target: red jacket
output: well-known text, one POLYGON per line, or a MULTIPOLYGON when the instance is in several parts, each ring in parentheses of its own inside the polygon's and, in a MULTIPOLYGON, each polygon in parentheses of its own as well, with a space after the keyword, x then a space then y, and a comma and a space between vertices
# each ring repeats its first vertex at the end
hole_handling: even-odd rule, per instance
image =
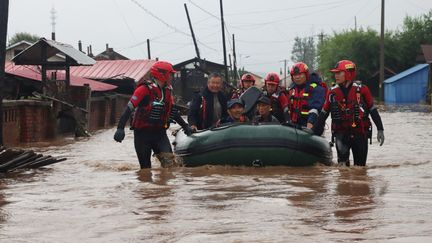
POLYGON ((369 112, 373 106, 373 99, 368 87, 358 82, 355 82, 347 88, 341 87, 337 85, 332 88, 326 98, 323 108, 324 111, 331 113, 332 119, 332 129, 334 132, 345 133, 359 133, 364 134, 366 130, 371 124, 369 118, 369 112))
POLYGON ((167 87, 161 88, 157 85, 153 83, 147 82, 137 87, 130 101, 136 110, 133 117, 132 123, 132 127, 135 129, 153 128, 160 129, 164 129, 168 128, 169 124, 169 119, 172 107, 174 102, 172 94, 172 90, 171 86, 167 87), (155 113, 158 115, 156 117, 152 111, 156 106, 160 106, 160 111, 155 113))

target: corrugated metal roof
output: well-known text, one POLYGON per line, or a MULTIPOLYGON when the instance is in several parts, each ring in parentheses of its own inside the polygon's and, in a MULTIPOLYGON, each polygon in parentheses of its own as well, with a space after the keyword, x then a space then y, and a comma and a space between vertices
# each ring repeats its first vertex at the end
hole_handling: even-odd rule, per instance
POLYGON ((432 64, 432 45, 421 45, 421 48, 426 62, 430 64, 431 62, 432 64))
POLYGON ((411 74, 428 67, 430 65, 428 64, 419 64, 415 66, 400 73, 391 77, 391 78, 385 80, 384 83, 390 83, 399 81, 400 79, 405 77, 411 74))
POLYGON ((102 60, 97 62, 92 66, 85 66, 71 67, 71 74, 75 76, 83 77, 91 79, 99 80, 112 79, 123 79, 127 78, 135 80, 136 82, 141 81, 144 77, 150 70, 151 66, 157 61, 154 60, 102 60))
MULTIPOLYGON (((41 82, 42 78, 40 72, 39 66, 19 65, 15 65, 9 62, 5 66, 5 72, 9 74, 41 82)), ((89 84, 92 91, 107 91, 112 90, 117 88, 117 86, 96 81, 89 79, 78 77, 71 75, 70 78, 70 84, 73 86, 84 86, 84 84, 89 84)), ((58 71, 57 76, 59 79, 64 78, 65 73, 59 73, 58 71)))
POLYGON ((39 41, 27 48, 12 59, 16 64, 31 65, 38 65, 43 63, 41 52, 42 52, 42 45, 47 45, 47 59, 59 53, 69 57, 71 61, 70 65, 92 65, 96 62, 94 60, 78 50, 72 47, 71 45, 58 42, 52 40, 48 40, 42 37, 39 41))

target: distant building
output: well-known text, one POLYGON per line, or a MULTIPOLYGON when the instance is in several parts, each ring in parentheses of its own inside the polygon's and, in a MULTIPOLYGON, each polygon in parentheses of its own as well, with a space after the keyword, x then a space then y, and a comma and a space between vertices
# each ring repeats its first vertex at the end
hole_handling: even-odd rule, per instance
POLYGON ((106 50, 92 58, 98 61, 101 60, 128 60, 130 59, 122 55, 115 51, 114 50, 112 47, 111 49, 107 43, 106 46, 106 50))
MULTIPOLYGON (((23 40, 7 47, 6 50, 6 62, 10 62, 14 56, 16 56, 27 48, 34 44, 35 43, 33 43, 23 40)), ((63 61, 65 60, 65 56, 61 54, 56 54, 56 55, 48 59, 50 61, 63 61)))
POLYGON ((132 94, 135 88, 137 82, 142 81, 149 78, 149 71, 155 60, 150 60, 144 59, 142 60, 102 60, 98 61, 92 66, 85 66, 71 67, 71 75, 99 81, 117 86, 116 92, 124 94, 132 94))
POLYGON ((174 69, 178 71, 173 82, 173 86, 175 97, 179 100, 185 103, 189 102, 193 97, 194 93, 198 92, 204 88, 207 84, 207 74, 215 72, 220 73, 222 76, 226 67, 222 64, 220 64, 203 59, 201 65, 198 58, 194 58, 174 65, 174 69))
POLYGON ((429 64, 419 64, 384 81, 384 99, 386 103, 391 104, 412 104, 421 103, 426 101, 428 89, 429 71, 429 64))

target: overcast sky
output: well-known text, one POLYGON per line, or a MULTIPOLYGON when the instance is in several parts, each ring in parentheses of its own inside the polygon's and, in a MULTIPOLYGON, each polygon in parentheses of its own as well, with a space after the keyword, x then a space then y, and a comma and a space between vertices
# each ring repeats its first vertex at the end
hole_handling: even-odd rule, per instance
MULTIPOLYGON (((147 59, 146 38, 151 39, 151 56, 176 63, 195 57, 195 51, 189 29, 183 4, 187 2, 202 58, 223 64, 219 0, 36 0, 10 0, 8 38, 17 32, 26 32, 50 38, 52 28, 50 11, 54 7, 56 11, 56 40, 77 46, 78 40, 82 40, 84 48, 91 43, 94 55, 105 50, 105 43, 109 43, 110 47, 131 59, 147 59)), ((285 58, 290 62, 293 39, 297 37, 316 36, 322 31, 327 34, 355 27, 355 15, 358 27, 370 27, 379 31, 381 0, 302 0, 223 0, 227 30, 227 50, 231 52, 231 35, 235 33, 238 64, 249 70, 261 73, 274 71, 279 72, 285 58)), ((386 0, 386 29, 400 29, 404 16, 419 16, 432 9, 432 0, 386 0)))

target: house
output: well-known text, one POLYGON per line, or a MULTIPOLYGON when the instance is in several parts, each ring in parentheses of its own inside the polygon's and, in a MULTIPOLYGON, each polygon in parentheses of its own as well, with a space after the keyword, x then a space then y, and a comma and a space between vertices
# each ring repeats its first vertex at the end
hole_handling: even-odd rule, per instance
POLYGON ((175 77, 173 81, 173 85, 174 93, 176 98, 183 103, 186 103, 192 100, 194 93, 198 92, 202 89, 207 86, 207 75, 214 72, 218 73, 223 74, 225 69, 225 65, 212 62, 202 59, 201 61, 197 58, 190 59, 174 65, 173 68, 178 72, 175 77))
POLYGON ((67 44, 41 38, 41 39, 13 57, 15 64, 8 62, 5 67, 6 79, 6 90, 1 90, 6 93, 3 109, 3 131, 5 131, 5 144, 12 145, 20 143, 36 142, 54 138, 61 134, 77 133, 84 130, 95 130, 112 126, 118 118, 121 111, 128 101, 122 97, 113 96, 105 92, 115 89, 116 86, 70 75, 70 66, 79 65, 92 65, 95 61, 67 44), (97 93, 104 93, 103 97, 91 96, 97 93), (33 91, 37 91, 44 95, 33 95, 33 91), (64 59, 56 59, 57 55, 63 55, 64 59), (21 99, 31 95, 31 99, 21 99))
POLYGON ((384 81, 384 99, 385 103, 390 104, 415 104, 425 102, 427 97, 429 76, 430 69, 429 64, 419 64, 394 76, 384 81))
POLYGON ((102 60, 98 61, 92 66, 81 66, 71 67, 71 75, 94 80, 114 85, 118 87, 115 91, 124 94, 132 94, 135 88, 137 82, 142 81, 149 78, 149 72, 152 65, 157 61, 144 59, 142 60, 102 60))
MULTIPOLYGON (((6 50, 6 62, 11 62, 11 61, 15 55, 16 56, 23 51, 29 47, 34 44, 35 43, 33 43, 23 40, 7 47, 6 50)), ((63 61, 65 60, 65 56, 60 53, 57 54, 53 56, 48 59, 50 61, 63 61)))
POLYGON ((130 59, 122 55, 115 51, 114 50, 112 47, 111 49, 107 43, 106 46, 106 50, 92 58, 98 61, 103 60, 128 60, 130 59))

